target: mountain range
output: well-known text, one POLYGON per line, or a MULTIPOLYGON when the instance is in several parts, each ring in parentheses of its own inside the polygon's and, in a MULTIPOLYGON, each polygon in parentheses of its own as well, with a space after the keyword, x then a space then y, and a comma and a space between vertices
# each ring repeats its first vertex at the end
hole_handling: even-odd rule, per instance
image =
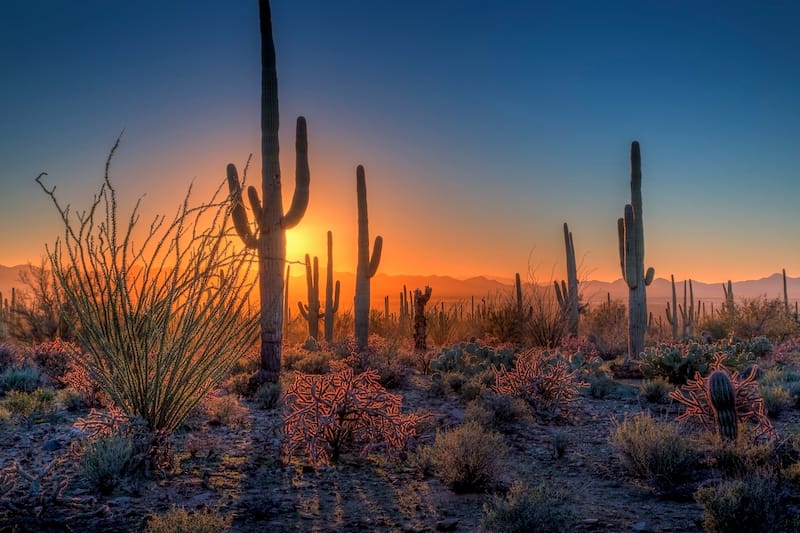
MULTIPOLYGON (((459 279, 444 275, 391 275, 379 273, 371 279, 371 304, 374 309, 384 310, 384 297, 389 296, 390 313, 398 312, 400 294, 405 286, 409 292, 416 288, 424 289, 427 284, 433 288, 431 303, 445 302, 449 304, 459 302, 469 306, 473 295, 477 303, 482 298, 500 298, 512 296, 513 284, 510 280, 499 280, 481 276, 459 279)), ((736 299, 762 297, 783 299, 783 281, 780 272, 764 278, 733 282, 733 290, 736 299)), ((584 300, 592 304, 599 304, 609 297, 627 302, 628 289, 624 281, 619 279, 612 282, 591 280, 582 282, 580 290, 584 300)), ((9 267, 0 265, 0 292, 3 298, 9 298, 11 288, 26 289, 25 285, 20 281, 20 274, 30 267, 25 265, 9 267)), ((724 300, 722 282, 708 283, 693 281, 692 286, 695 299, 718 305, 724 300)), ((297 301, 308 301, 304 270, 297 268, 301 273, 290 278, 289 286, 292 315, 297 315, 297 301)), ((652 305, 671 300, 671 283, 668 279, 656 278, 647 290, 648 303, 652 305)), ((334 279, 341 282, 340 310, 351 309, 355 283, 354 273, 335 273, 334 279)), ((787 289, 792 305, 800 299, 800 278, 787 277, 787 289)), ((320 298, 324 303, 325 293, 325 270, 320 270, 320 298)), ((683 281, 676 281, 679 303, 683 302, 683 281)))

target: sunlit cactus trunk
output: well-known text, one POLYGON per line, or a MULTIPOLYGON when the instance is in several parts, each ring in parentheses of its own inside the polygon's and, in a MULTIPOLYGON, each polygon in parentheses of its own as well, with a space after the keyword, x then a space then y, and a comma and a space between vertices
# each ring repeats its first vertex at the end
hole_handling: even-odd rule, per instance
POLYGON ((283 284, 283 270, 286 253, 286 238, 285 231, 297 225, 304 215, 308 203, 310 175, 308 164, 306 124, 304 117, 298 117, 296 135, 296 186, 289 211, 284 214, 282 202, 278 136, 279 124, 277 76, 269 0, 259 0, 261 42, 262 78, 261 113, 262 155, 262 182, 261 199, 253 186, 248 187, 248 197, 253 216, 253 225, 249 222, 242 198, 242 192, 236 167, 232 164, 228 164, 227 175, 233 207, 232 217, 237 231, 246 246, 257 250, 259 262, 260 325, 261 333, 260 370, 252 379, 251 384, 257 385, 265 382, 277 382, 280 371, 284 303, 283 284))
POLYGON ((370 304, 370 279, 376 274, 380 261, 383 241, 381 235, 375 238, 372 254, 370 256, 367 197, 364 167, 360 164, 357 168, 358 243, 358 252, 354 308, 354 325, 356 345, 358 350, 363 350, 367 348, 370 304))
POLYGON ((628 326, 628 352, 626 361, 639 356, 644 348, 644 341, 647 325, 646 288, 653 281, 654 270, 651 266, 645 273, 644 266, 644 245, 641 182, 641 161, 639 144, 634 140, 631 145, 631 203, 625 206, 623 218, 618 219, 619 252, 622 275, 629 288, 628 326))
POLYGON ((425 314, 425 307, 432 294, 432 288, 426 285, 424 293, 418 288, 414 290, 414 337, 415 351, 422 353, 427 352, 426 336, 427 338, 427 322, 425 314))

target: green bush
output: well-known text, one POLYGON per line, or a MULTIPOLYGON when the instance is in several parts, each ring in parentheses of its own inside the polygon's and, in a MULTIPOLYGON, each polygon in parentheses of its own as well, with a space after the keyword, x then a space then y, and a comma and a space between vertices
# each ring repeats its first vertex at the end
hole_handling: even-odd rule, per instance
POLYGON ((640 414, 615 425, 610 437, 610 442, 615 447, 626 470, 633 476, 649 483, 659 490, 668 490, 688 479, 698 462, 697 453, 680 431, 675 423, 658 423, 650 415, 640 414))
POLYGON ((48 418, 54 414, 55 410, 55 392, 51 389, 38 389, 32 392, 10 391, 0 403, 4 409, 10 413, 12 420, 16 420, 25 425, 30 425, 38 421, 48 418))
POLYGON ((281 398, 282 390, 280 384, 270 383, 265 383, 257 390, 253 398, 262 409, 274 409, 278 404, 281 398))
POLYGON ((507 450, 503 437, 494 432, 488 431, 476 422, 470 421, 452 429, 437 433, 434 443, 430 448, 430 460, 437 477, 455 492, 462 493, 484 491, 498 480, 507 450))
POLYGON ((41 374, 37 368, 32 366, 8 367, 0 376, 0 392, 12 391, 27 392, 31 392, 41 386, 42 382, 42 378, 41 374))
POLYGON ((85 448, 81 456, 80 463, 81 473, 92 488, 104 495, 109 495, 130 470, 134 454, 132 441, 128 438, 117 435, 100 437, 85 448))
POLYGON ((708 533, 731 533, 743 531, 755 533, 766 533, 777 532, 777 521, 781 515, 780 496, 776 480, 768 477, 755 476, 745 479, 725 480, 714 486, 702 487, 695 492, 695 499, 704 508, 703 525, 708 533))
POLYGON ((668 383, 667 380, 661 377, 657 377, 651 380, 644 380, 641 385, 639 395, 651 403, 663 404, 669 402, 669 393, 674 390, 674 386, 668 383))
POLYGON ((763 400, 767 415, 771 418, 777 418, 783 410, 791 406, 793 402, 793 398, 789 391, 782 386, 778 385, 760 386, 760 395, 763 400))
POLYGON ((200 511, 189 513, 183 508, 175 508, 162 515, 150 515, 144 533, 224 533, 230 530, 233 517, 220 515, 213 511, 200 511))
POLYGON ((478 530, 483 533, 560 533, 569 531, 574 518, 574 512, 564 507, 564 495, 545 483, 529 488, 519 482, 515 482, 509 490, 505 498, 495 497, 491 503, 484 504, 484 515, 481 519, 478 530))

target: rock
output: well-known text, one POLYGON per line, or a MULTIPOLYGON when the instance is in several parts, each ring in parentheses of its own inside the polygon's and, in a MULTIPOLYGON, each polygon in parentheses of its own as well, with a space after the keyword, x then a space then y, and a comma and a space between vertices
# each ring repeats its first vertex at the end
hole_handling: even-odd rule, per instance
POLYGON ((57 439, 52 439, 47 442, 42 446, 42 450, 45 451, 50 452, 59 450, 63 448, 63 444, 57 439))
POLYGON ((436 522, 435 529, 438 531, 455 531, 457 528, 459 523, 459 519, 444 519, 436 522))
POLYGON ((645 521, 641 521, 639 522, 638 522, 632 526, 632 530, 638 532, 646 532, 650 531, 649 527, 645 521))

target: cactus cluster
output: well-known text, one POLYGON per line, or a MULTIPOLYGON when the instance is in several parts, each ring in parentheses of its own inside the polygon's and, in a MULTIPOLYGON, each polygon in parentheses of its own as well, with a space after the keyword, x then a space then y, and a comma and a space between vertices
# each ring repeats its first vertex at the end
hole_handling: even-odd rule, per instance
POLYGON ((459 372, 469 376, 475 375, 489 368, 502 366, 508 369, 512 368, 517 358, 517 354, 512 350, 507 348, 494 348, 475 342, 462 342, 451 347, 443 349, 437 357, 431 361, 431 369, 438 373, 459 372))
POLYGON ((318 340, 319 336, 319 325, 321 304, 319 297, 319 273, 318 258, 315 256, 313 260, 313 272, 309 254, 305 254, 305 264, 307 288, 307 296, 308 300, 307 305, 298 300, 297 304, 301 315, 307 322, 308 326, 309 337, 318 340))
POLYGON ((678 304, 677 299, 677 294, 674 276, 671 275, 672 293, 672 305, 668 302, 666 306, 666 314, 667 320, 671 327, 672 339, 676 341, 683 339, 690 339, 694 337, 694 329, 701 316, 701 306, 699 301, 695 304, 692 282, 691 278, 688 281, 688 297, 687 294, 687 281, 684 279, 683 304, 678 304), (680 325, 680 335, 678 330, 680 325))

